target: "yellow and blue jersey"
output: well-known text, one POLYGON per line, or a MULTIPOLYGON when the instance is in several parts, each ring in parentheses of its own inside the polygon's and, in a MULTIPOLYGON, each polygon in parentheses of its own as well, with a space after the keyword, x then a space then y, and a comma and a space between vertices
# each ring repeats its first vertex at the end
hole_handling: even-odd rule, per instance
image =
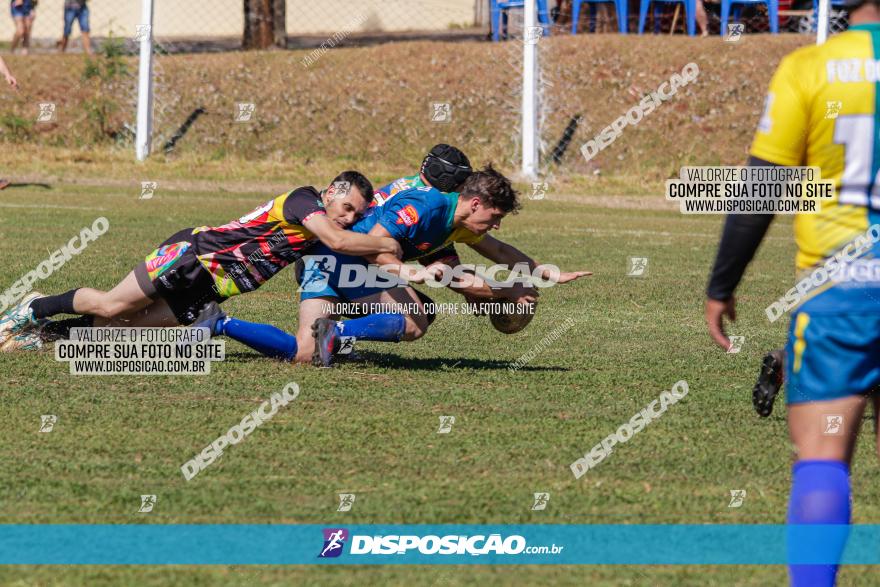
POLYGON ((384 200, 382 204, 371 209, 352 227, 353 231, 366 234, 378 223, 386 229, 392 237, 400 243, 404 254, 403 261, 414 260, 443 248, 452 243, 475 244, 484 238, 461 227, 453 227, 454 215, 459 196, 457 193, 444 193, 432 187, 411 187, 394 193, 392 198, 384 200))
POLYGON ((880 146, 878 117, 880 97, 880 23, 850 26, 849 31, 834 36, 823 45, 804 47, 786 56, 780 64, 771 82, 763 113, 750 151, 751 155, 778 165, 820 167, 823 179, 834 180, 835 198, 823 201, 820 214, 798 214, 795 219, 795 237, 798 249, 796 266, 799 271, 815 266, 866 231, 870 225, 880 221, 880 146))
MULTIPOLYGON (((377 224, 385 228, 401 245, 404 261, 417 259, 456 242, 471 244, 479 242, 483 237, 460 227, 454 227, 454 215, 458 200, 458 193, 444 193, 432 187, 415 187, 396 192, 392 197, 373 207, 352 227, 353 231, 366 234, 377 224)), ((364 258, 334 252, 320 243, 311 250, 305 262, 301 282, 301 299, 336 298, 346 301, 355 301, 398 286, 394 279, 383 283, 347 283, 349 268, 356 266, 366 267, 368 263, 364 258)))
POLYGON ((800 304, 792 316, 785 359, 787 400, 789 404, 831 400, 876 389, 880 382, 880 271, 875 271, 880 249, 876 238, 865 239, 871 227, 880 221, 880 31, 880 23, 856 25, 821 45, 801 48, 783 59, 771 82, 763 114, 749 154, 778 165, 820 167, 823 179, 834 180, 835 198, 823 201, 820 213, 795 216, 794 225, 797 248, 796 267, 802 280, 807 274, 816 287, 804 289, 800 304), (835 265, 848 268, 837 275, 846 279, 827 279, 819 286, 815 277, 835 265), (843 253, 858 241, 867 244, 859 254, 843 253))
MULTIPOLYGON (((426 187, 426 183, 422 179, 420 174, 403 177, 396 180, 376 190, 372 206, 382 206, 398 194, 414 188, 421 188, 426 187)), ((426 266, 436 263, 456 265, 460 262, 458 255, 452 243, 436 250, 432 253, 426 254, 422 256, 418 259, 420 263, 426 266)))

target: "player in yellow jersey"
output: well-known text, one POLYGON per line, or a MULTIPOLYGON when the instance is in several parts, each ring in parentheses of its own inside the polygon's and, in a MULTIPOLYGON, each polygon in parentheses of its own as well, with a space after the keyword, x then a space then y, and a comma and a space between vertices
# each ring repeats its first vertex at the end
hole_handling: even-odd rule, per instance
MULTIPOLYGON (((880 116, 880 1, 851 2, 850 30, 835 36, 823 45, 800 48, 782 60, 773 78, 751 150, 750 166, 815 166, 821 168, 822 178, 834 180, 836 191, 833 201, 824 201, 818 215, 797 215, 794 223, 797 248, 796 267, 799 281, 808 274, 812 287, 798 290, 785 353, 785 379, 790 435, 797 449, 788 513, 790 558, 804 553, 803 534, 807 525, 823 524, 822 559, 800 558, 797 563, 840 561, 851 515, 849 466, 868 399, 880 410, 880 280, 880 116)), ((772 216, 731 215, 727 218, 708 288, 705 314, 711 336, 724 349, 730 344, 723 327, 723 316, 735 320, 734 291, 772 220, 772 216)), ((835 584, 837 564, 791 564, 789 568, 792 586, 820 586, 835 584)))

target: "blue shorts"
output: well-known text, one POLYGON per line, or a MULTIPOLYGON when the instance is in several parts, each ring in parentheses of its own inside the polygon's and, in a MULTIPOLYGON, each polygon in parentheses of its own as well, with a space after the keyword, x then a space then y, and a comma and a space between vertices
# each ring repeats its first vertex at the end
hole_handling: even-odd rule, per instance
POLYGON ((346 303, 399 286, 400 280, 396 278, 390 279, 382 279, 377 283, 355 279, 359 275, 375 276, 376 272, 370 269, 370 264, 363 258, 334 252, 321 243, 309 249, 308 255, 304 257, 305 265, 300 281, 300 299, 304 300, 322 297, 335 297, 346 303))
POLYGON ((78 20, 79 28, 82 33, 90 33, 89 18, 89 10, 87 5, 77 8, 67 8, 64 12, 64 29, 63 36, 68 37, 72 34, 73 22, 78 20))
POLYGON ((808 309, 801 309, 792 315, 785 360, 785 385, 788 404, 832 400, 855 395, 863 395, 877 391, 880 384, 880 312, 817 313, 811 314, 808 309))
POLYGON ((33 4, 31 0, 25 0, 20 6, 16 6, 11 2, 10 7, 11 15, 13 19, 20 18, 25 18, 31 15, 34 8, 33 4))

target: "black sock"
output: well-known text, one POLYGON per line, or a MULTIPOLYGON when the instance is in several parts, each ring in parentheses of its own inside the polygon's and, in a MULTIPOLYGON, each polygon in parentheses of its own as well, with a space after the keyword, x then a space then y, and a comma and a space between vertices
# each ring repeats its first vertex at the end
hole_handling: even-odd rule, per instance
POLYGON ((50 321, 41 328, 41 334, 46 337, 52 339, 60 338, 69 339, 71 328, 93 328, 94 316, 88 315, 84 315, 76 318, 67 319, 58 321, 50 321))
POLYGON ((45 318, 63 313, 72 314, 76 314, 73 308, 73 299, 76 292, 79 288, 61 294, 39 298, 33 301, 30 306, 35 318, 45 318))

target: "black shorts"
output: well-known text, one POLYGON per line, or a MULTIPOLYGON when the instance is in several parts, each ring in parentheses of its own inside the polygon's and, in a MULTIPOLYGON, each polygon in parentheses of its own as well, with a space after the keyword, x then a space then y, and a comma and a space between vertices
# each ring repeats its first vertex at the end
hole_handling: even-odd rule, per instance
POLYGON ((146 257, 144 261, 135 267, 134 272, 139 285, 146 295, 154 299, 160 298, 165 300, 181 325, 189 325, 193 323, 204 305, 212 301, 221 303, 227 299, 216 291, 214 281, 197 257, 193 240, 193 228, 188 228, 175 233, 146 257))

